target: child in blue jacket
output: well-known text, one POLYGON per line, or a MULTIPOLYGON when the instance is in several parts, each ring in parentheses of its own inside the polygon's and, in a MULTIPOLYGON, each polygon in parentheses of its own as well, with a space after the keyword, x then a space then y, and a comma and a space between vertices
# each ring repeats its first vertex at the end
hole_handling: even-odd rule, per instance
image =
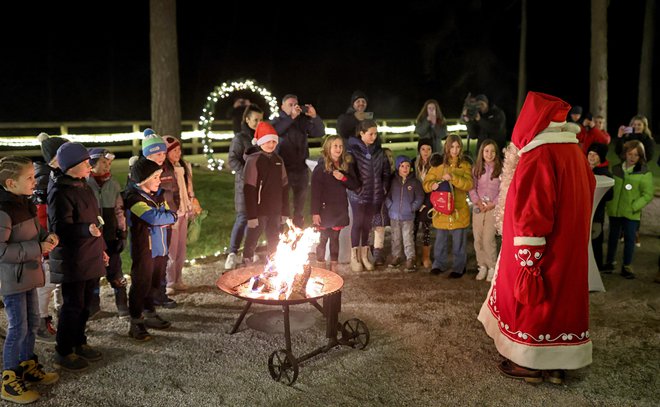
POLYGON ((402 262, 402 256, 405 252, 405 270, 412 272, 416 269, 415 258, 414 225, 416 212, 420 209, 425 195, 420 182, 415 176, 410 176, 411 170, 411 162, 408 157, 401 155, 396 158, 395 165, 396 172, 392 180, 385 203, 390 218, 392 238, 392 256, 391 267, 398 267, 402 262))
POLYGON ((125 204, 130 229, 132 266, 131 271, 131 285, 129 293, 129 311, 131 319, 129 336, 139 341, 144 341, 152 339, 146 328, 161 329, 168 329, 172 324, 160 317, 155 310, 152 296, 158 294, 160 286, 161 269, 168 255, 168 239, 169 227, 177 221, 176 212, 170 210, 160 190, 160 175, 162 171, 156 162, 142 158, 131 167, 131 178, 134 182, 126 194, 125 204))

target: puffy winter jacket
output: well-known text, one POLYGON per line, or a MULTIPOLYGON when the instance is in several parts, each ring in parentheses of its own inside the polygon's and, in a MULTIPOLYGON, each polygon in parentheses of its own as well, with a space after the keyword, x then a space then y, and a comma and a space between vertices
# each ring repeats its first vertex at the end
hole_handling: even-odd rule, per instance
POLYGON ((631 170, 627 171, 623 169, 622 163, 613 167, 613 175, 615 183, 613 189, 613 195, 612 200, 607 203, 607 212, 609 217, 624 217, 631 220, 640 220, 641 211, 653 198, 653 179, 652 174, 645 165, 638 164, 631 170))
POLYGON ((253 146, 251 142, 254 137, 254 130, 250 128, 246 123, 242 123, 241 132, 235 134, 230 146, 228 156, 228 162, 230 167, 234 173, 235 177, 234 190, 234 194, 235 212, 244 212, 246 211, 243 187, 244 185, 243 172, 245 165, 247 151, 253 146))
POLYGON ((35 205, 26 197, 14 195, 0 186, 0 295, 9 295, 24 292, 44 285, 45 279, 41 264, 42 257, 40 243, 47 237, 47 233, 39 224, 35 205))
POLYGON ((389 162, 385 156, 381 147, 378 138, 374 144, 368 146, 359 138, 353 137, 348 140, 348 146, 347 150, 351 157, 350 171, 352 176, 360 181, 361 187, 353 191, 349 191, 349 200, 354 203, 379 205, 383 203, 387 188, 389 187, 390 175, 390 167, 389 162))
POLYGON ((394 220, 407 221, 414 220, 416 213, 423 203, 425 194, 420 183, 412 173, 404 180, 397 173, 393 178, 391 184, 385 203, 390 219, 394 220))
POLYGON ((437 229, 452 230, 464 228, 468 227, 470 223, 470 211, 466 199, 468 191, 473 187, 472 169, 470 164, 466 161, 456 162, 459 160, 454 160, 448 165, 443 164, 431 168, 424 180, 423 186, 425 191, 430 193, 434 183, 442 181, 442 177, 446 172, 452 175, 451 183, 454 188, 454 198, 455 210, 453 214, 449 215, 442 214, 434 211, 433 218, 433 226, 437 229))
POLYGON ((169 236, 169 226, 177 222, 176 212, 170 210, 164 198, 161 190, 154 194, 149 194, 138 187, 132 187, 127 193, 125 203, 131 238, 131 254, 135 262, 137 256, 148 256, 155 257, 168 255, 169 236), (150 253, 145 250, 150 248, 150 253))
POLYGON ((311 188, 311 204, 310 209, 312 215, 320 215, 321 219, 321 226, 327 228, 342 226, 347 226, 349 223, 347 193, 347 189, 355 189, 359 187, 359 181, 353 178, 351 174, 343 171, 344 179, 340 181, 335 178, 333 174, 325 171, 325 166, 324 159, 320 158, 317 165, 312 173, 311 188))

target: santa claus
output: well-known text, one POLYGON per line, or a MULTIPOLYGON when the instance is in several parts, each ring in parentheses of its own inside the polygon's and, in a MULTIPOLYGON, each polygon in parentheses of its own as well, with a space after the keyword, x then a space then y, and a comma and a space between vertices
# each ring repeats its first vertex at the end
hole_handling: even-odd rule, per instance
POLYGON ((507 359, 499 364, 500 371, 506 376, 536 383, 546 380, 559 384, 565 380, 565 369, 576 369, 589 365, 592 360, 592 345, 589 332, 588 246, 590 241, 590 223, 595 181, 585 156, 578 146, 578 125, 564 121, 571 106, 559 98, 541 93, 529 92, 513 131, 512 140, 506 154, 500 197, 502 244, 495 277, 478 317, 493 340, 499 353, 507 359))

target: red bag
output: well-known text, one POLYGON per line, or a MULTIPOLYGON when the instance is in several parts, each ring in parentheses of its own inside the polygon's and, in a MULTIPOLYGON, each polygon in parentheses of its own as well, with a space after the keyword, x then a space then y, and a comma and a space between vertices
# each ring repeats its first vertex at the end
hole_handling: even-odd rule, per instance
POLYGON ((441 182, 436 190, 431 192, 430 199, 432 205, 434 210, 441 214, 450 215, 454 212, 455 208, 454 199, 454 194, 453 187, 451 183, 447 181, 441 182))

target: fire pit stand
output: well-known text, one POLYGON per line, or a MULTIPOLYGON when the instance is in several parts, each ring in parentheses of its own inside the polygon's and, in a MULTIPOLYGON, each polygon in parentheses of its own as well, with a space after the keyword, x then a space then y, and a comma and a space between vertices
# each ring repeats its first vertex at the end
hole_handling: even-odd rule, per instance
POLYGON ((252 267, 229 271, 222 275, 218 280, 216 284, 222 291, 247 301, 245 306, 229 333, 235 334, 253 303, 278 306, 282 306, 284 324, 285 348, 277 350, 271 353, 268 359, 268 370, 273 379, 288 385, 293 385, 297 379, 299 371, 299 364, 313 357, 326 352, 338 345, 347 346, 358 349, 363 349, 368 345, 370 336, 368 328, 364 322, 355 318, 347 320, 343 324, 339 322, 338 315, 341 310, 341 289, 343 285, 343 279, 338 275, 328 270, 317 268, 312 268, 312 277, 321 278, 324 283, 322 291, 317 296, 305 298, 280 300, 276 299, 254 298, 243 295, 237 291, 238 287, 246 282, 253 276, 257 276, 263 270, 256 267, 252 267), (326 320, 326 332, 327 344, 297 358, 292 353, 290 321, 289 315, 290 305, 309 303, 322 313, 326 320), (322 299, 322 305, 318 303, 318 299, 322 299), (342 336, 337 337, 340 331, 342 336))

